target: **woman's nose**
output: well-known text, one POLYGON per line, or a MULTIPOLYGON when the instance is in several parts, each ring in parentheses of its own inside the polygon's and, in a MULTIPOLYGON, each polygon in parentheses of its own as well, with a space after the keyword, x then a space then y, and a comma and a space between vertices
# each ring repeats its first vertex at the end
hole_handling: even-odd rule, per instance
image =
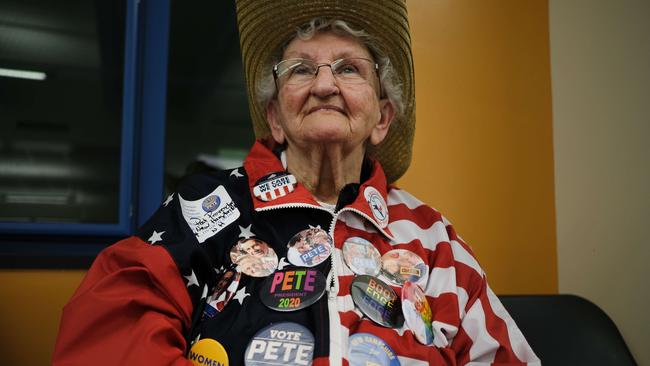
POLYGON ((318 71, 312 84, 311 92, 315 95, 321 97, 325 97, 334 94, 339 94, 339 87, 336 79, 329 65, 320 65, 318 71))

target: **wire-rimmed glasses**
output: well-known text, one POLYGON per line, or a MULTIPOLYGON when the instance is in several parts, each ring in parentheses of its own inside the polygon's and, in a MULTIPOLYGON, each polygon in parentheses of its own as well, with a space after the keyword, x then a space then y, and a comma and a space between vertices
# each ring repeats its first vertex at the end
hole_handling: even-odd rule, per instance
POLYGON ((359 84, 368 83, 375 76, 379 77, 378 72, 379 68, 378 64, 369 59, 363 58, 342 58, 329 63, 318 63, 312 60, 300 58, 294 58, 281 61, 273 67, 273 73, 274 79, 278 88, 282 85, 301 86, 311 83, 316 77, 321 67, 325 66, 330 67, 332 73, 338 82, 345 84, 359 84))

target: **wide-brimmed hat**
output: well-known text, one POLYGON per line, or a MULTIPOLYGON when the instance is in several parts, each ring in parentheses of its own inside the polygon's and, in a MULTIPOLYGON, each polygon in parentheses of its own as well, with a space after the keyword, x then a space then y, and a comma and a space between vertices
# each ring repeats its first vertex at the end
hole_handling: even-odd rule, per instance
POLYGON ((271 59, 277 51, 296 35, 297 29, 305 25, 314 18, 340 19, 348 23, 354 28, 363 30, 376 40, 384 55, 388 57, 401 84, 404 107, 403 114, 394 120, 387 136, 381 144, 370 149, 369 153, 381 163, 389 182, 393 182, 403 175, 411 161, 413 139, 415 127, 415 102, 413 65, 406 5, 405 0, 236 0, 241 49, 244 65, 250 109, 255 134, 258 139, 271 135, 266 120, 265 110, 259 105, 256 87, 262 78, 268 78, 271 73, 270 65, 271 59))

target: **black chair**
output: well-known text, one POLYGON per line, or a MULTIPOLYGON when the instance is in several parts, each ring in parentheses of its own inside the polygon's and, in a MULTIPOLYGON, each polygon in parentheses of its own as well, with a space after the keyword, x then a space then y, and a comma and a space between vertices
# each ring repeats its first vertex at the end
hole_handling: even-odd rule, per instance
POLYGON ((607 314, 596 305, 581 297, 573 295, 505 295, 498 296, 517 324, 544 366, 618 366, 637 365, 615 324, 607 314))

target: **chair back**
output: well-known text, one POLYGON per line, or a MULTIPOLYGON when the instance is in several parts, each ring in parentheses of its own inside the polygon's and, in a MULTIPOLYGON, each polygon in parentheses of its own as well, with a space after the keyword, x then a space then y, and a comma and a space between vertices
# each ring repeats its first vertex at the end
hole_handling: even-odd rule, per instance
POLYGON ((504 295, 499 297, 505 307, 511 315, 535 352, 544 366, 633 366, 637 365, 618 329, 609 316, 595 304, 581 297, 573 295, 504 295))

